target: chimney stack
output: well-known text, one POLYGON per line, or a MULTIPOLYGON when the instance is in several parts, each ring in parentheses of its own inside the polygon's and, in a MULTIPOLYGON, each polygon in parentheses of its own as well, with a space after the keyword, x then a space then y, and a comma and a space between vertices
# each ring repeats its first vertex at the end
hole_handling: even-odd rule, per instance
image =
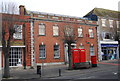
POLYGON ((25 9, 24 5, 20 5, 19 8, 19 14, 21 15, 25 15, 25 9))

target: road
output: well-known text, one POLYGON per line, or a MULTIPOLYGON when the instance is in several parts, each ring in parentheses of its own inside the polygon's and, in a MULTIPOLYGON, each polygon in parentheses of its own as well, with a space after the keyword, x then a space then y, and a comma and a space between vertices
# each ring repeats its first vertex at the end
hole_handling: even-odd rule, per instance
POLYGON ((76 72, 72 74, 73 73, 66 75, 64 75, 60 77, 49 78, 52 79, 70 79, 74 80, 81 79, 118 79, 118 66, 116 65, 112 65, 108 64, 110 65, 106 64, 107 65, 103 64, 99 64, 98 68, 99 67, 104 68, 102 69, 95 69, 97 68, 89 69, 92 71, 84 71, 81 73, 80 71, 82 70, 75 70, 78 72, 76 72))
MULTIPOLYGON (((81 80, 85 81, 83 80, 87 81, 86 80, 90 81, 92 79, 93 79, 92 81, 95 81, 93 80, 98 81, 95 79, 99 79, 103 81, 104 80, 108 79, 110 81, 118 81, 118 80, 120 76, 120 68, 119 70, 120 66, 120 65, 118 61, 112 61, 108 62, 100 62, 98 63, 98 67, 93 67, 89 69, 83 69, 71 70, 67 70, 63 69, 61 72, 61 76, 55 75, 57 76, 41 77, 42 78, 38 77, 30 79, 17 80, 20 81, 49 81, 47 80, 52 81, 50 80, 54 81, 58 80, 56 81, 62 81, 60 80, 65 81, 80 81, 78 80, 83 81, 81 80)), ((8 79, 6 80, 2 80, 5 81, 15 81, 12 79, 8 79)), ((52 71, 51 71, 46 74, 52 75, 52 71)))

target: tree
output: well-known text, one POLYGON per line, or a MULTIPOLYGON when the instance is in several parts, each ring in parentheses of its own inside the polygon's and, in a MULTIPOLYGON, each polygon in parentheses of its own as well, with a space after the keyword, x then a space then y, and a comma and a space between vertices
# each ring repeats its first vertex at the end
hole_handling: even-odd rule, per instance
POLYGON ((11 45, 11 40, 13 39, 13 35, 15 32, 14 24, 17 23, 14 21, 18 20, 14 17, 14 15, 16 12, 16 7, 14 3, 10 3, 6 4, 8 3, 3 4, 3 2, 1 8, 2 6, 1 10, 2 8, 2 51, 4 55, 4 72, 3 77, 6 78, 10 77, 9 62, 9 53, 11 45))
POLYGON ((74 43, 75 43, 77 36, 76 38, 75 32, 75 28, 71 27, 73 26, 67 25, 64 27, 64 42, 68 44, 68 53, 69 65, 68 69, 72 69, 72 57, 71 48, 72 48, 71 44, 74 43))

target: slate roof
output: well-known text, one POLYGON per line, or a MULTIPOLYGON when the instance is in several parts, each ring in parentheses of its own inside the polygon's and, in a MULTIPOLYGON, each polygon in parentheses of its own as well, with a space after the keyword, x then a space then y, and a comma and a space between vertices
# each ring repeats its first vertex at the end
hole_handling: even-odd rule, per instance
POLYGON ((71 18, 75 18, 88 20, 88 18, 79 17, 75 16, 64 15, 51 13, 42 12, 36 11, 25 10, 26 12, 26 14, 30 15, 31 13, 36 14, 46 15, 55 16, 67 17, 71 18))
POLYGON ((105 17, 118 18, 120 15, 120 11, 108 10, 109 9, 98 8, 94 8, 94 9, 84 16, 84 17, 92 13, 93 14, 97 15, 98 16, 105 17))

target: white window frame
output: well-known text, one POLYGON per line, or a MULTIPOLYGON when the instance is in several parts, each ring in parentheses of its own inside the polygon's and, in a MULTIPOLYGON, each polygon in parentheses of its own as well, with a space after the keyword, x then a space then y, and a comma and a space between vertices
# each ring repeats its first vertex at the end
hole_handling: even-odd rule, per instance
POLYGON ((39 53, 40 53, 40 56, 39 56, 41 59, 45 59, 46 58, 46 45, 39 45, 39 53), (40 46, 44 46, 44 49, 43 48, 41 49, 40 46), (44 53, 44 55, 41 54, 44 53), (43 50, 41 51, 41 50, 43 50))
POLYGON ((57 25, 53 25, 53 36, 59 36, 59 26, 57 25))
POLYGON ((60 58, 60 46, 58 45, 54 45, 54 58, 60 58), (56 52, 55 46, 58 46, 58 48, 56 52))
POLYGON ((21 66, 22 66, 22 48, 11 48, 10 50, 10 54, 9 61, 10 67, 21 66))
POLYGON ((106 25, 106 19, 101 19, 102 25, 104 28, 106 25))
POLYGON ((16 39, 22 39, 23 38, 22 34, 23 36, 22 28, 23 30, 22 25, 14 25, 15 31, 14 35, 13 33, 13 38, 16 39))
POLYGON ((94 38, 94 32, 92 28, 89 28, 88 33, 89 31, 89 36, 90 38, 94 38))
POLYGON ((90 44, 90 56, 94 56, 95 54, 94 46, 91 46, 90 44))
POLYGON ((109 24, 112 29, 113 27, 113 20, 109 20, 109 24))
POLYGON ((45 24, 41 23, 39 25, 39 35, 45 35, 45 31, 46 27, 45 29, 45 24))
POLYGON ((78 29, 78 37, 83 37, 83 29, 84 28, 80 27, 78 29))

